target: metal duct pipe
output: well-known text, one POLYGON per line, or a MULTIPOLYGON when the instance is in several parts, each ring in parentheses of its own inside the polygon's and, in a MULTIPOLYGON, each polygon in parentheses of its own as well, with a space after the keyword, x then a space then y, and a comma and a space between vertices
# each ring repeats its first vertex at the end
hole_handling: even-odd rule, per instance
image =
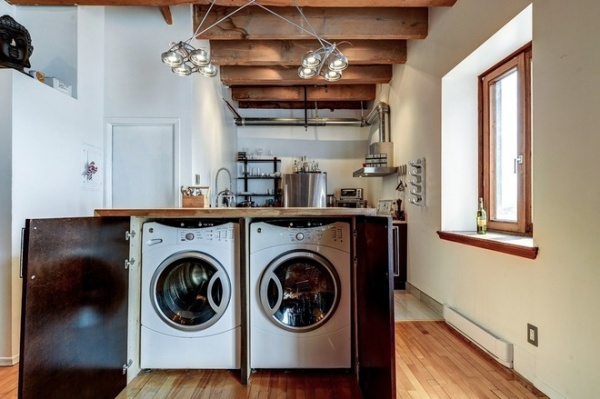
POLYGON ((301 118, 246 118, 240 117, 235 119, 236 126, 330 126, 334 125, 339 126, 344 126, 363 127, 367 125, 365 119, 341 118, 307 118, 309 119, 301 118))
POLYGON ((381 101, 369 114, 366 119, 366 125, 372 125, 376 120, 379 124, 379 142, 387 142, 391 141, 390 122, 390 108, 388 104, 381 101))

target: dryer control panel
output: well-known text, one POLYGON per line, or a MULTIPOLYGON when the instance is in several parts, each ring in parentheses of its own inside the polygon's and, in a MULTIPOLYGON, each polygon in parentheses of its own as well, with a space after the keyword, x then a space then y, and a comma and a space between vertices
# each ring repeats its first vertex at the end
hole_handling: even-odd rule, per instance
POLYGON ((255 222, 251 224, 251 251, 257 250, 265 246, 292 244, 323 245, 349 251, 351 239, 350 223, 345 221, 315 220, 306 220, 283 220, 259 222, 255 222))

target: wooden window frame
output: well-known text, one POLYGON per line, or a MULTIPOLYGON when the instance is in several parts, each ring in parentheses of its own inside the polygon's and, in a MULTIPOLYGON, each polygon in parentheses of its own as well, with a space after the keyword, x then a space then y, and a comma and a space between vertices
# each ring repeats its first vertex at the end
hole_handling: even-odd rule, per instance
POLYGON ((479 112, 480 116, 479 137, 479 196, 483 198, 488 215, 488 221, 487 225, 489 230, 531 236, 533 232, 531 205, 531 162, 532 158, 531 143, 531 73, 532 47, 530 42, 479 76, 479 112), (516 223, 497 219, 494 213, 495 207, 493 191, 494 187, 494 168, 492 156, 493 152, 493 145, 491 124, 492 120, 492 102, 489 97, 490 87, 508 73, 516 69, 518 78, 518 138, 519 152, 523 157, 523 161, 518 168, 518 186, 517 219, 516 223))

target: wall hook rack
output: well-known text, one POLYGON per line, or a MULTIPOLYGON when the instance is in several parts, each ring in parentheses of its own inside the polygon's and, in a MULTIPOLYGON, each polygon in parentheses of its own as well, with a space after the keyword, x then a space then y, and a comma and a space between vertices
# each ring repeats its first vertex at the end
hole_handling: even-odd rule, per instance
POLYGON ((408 198, 410 203, 418 206, 425 206, 425 158, 423 157, 409 162, 410 167, 409 174, 412 178, 409 183, 412 188, 408 191, 412 198, 408 198))

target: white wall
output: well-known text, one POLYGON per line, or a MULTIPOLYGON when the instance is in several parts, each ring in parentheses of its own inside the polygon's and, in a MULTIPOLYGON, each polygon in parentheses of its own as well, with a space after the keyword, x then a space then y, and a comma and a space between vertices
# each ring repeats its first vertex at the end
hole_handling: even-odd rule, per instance
MULTIPOLYGON (((0 228, 0 327, 0 365, 14 363, 11 347, 11 340, 10 333, 12 306, 11 294, 12 290, 11 255, 11 237, 12 231, 10 227, 0 228)), ((0 120, 0 220, 10 221, 12 205, 11 195, 12 173, 11 153, 12 147, 12 95, 4 94, 0 97, 0 120)), ((5 93, 12 93, 12 73, 1 73, 0 78, 0 89, 5 93)), ((13 15, 13 7, 2 1, 0 5, 0 15, 13 15)))
MULTIPOLYGON (((596 376, 600 363, 600 347, 597 340, 600 322, 595 315, 600 305, 600 270, 597 266, 600 253, 595 232, 600 216, 596 209, 600 190, 595 178, 600 141, 595 120, 600 100, 600 52, 596 43, 600 33, 600 3, 594 0, 581 0, 574 4, 557 0, 533 1, 533 150, 534 241, 541 251, 535 261, 440 240, 435 232, 441 228, 441 79, 451 70, 530 3, 526 1, 460 0, 452 8, 431 10, 429 35, 423 42, 409 42, 409 55, 407 65, 395 67, 390 93, 392 116, 392 138, 397 156, 411 159, 422 156, 427 158, 427 208, 408 206, 409 234, 409 282, 439 301, 453 306, 515 345, 515 369, 552 398, 595 398, 600 396, 600 383, 596 376), (526 323, 531 323, 539 327, 539 347, 526 343, 526 323)), ((454 184, 461 186, 461 175, 454 176, 454 184)))
MULTIPOLYGON (((42 13, 38 7, 23 7, 17 8, 18 20, 27 21, 22 23, 29 31, 34 49, 30 58, 31 70, 41 71, 48 77, 54 77, 67 84, 72 86, 73 96, 77 97, 77 69, 78 17, 75 7, 66 7, 45 7, 42 13), (48 34, 49 24, 51 20, 52 35, 48 34)), ((98 53, 96 57, 102 54, 98 53)))
MULTIPOLYGON (((74 99, 21 73, 5 69, 0 71, 2 75, 2 91, 11 101, 11 107, 2 107, 0 119, 7 126, 2 131, 2 141, 10 145, 8 149, 10 166, 2 164, 2 192, 10 192, 10 199, 2 196, 0 205, 10 213, 0 233, 11 237, 9 247, 2 247, 0 282, 6 289, 2 291, 0 302, 0 317, 8 322, 2 324, 0 331, 0 364, 15 361, 18 357, 22 281, 19 276, 20 234, 26 218, 65 217, 89 215, 102 204, 102 192, 84 189, 82 182, 82 149, 85 144, 102 146, 103 80, 91 72, 95 69, 102 77, 103 71, 94 65, 95 57, 103 57, 103 38, 101 34, 104 21, 102 9, 72 9, 82 25, 78 26, 77 54, 82 68, 79 74, 79 99, 74 99), (100 43, 100 50, 93 48, 100 43)), ((16 8, 13 17, 26 27, 30 22, 42 31, 52 31, 53 19, 38 18, 44 9, 38 8, 16 8)))
POLYGON ((171 7, 174 25, 167 25, 157 7, 109 7, 106 11, 106 80, 105 115, 107 120, 118 118, 154 119, 159 118, 175 118, 179 120, 180 136, 179 156, 180 162, 180 180, 182 185, 193 185, 195 174, 200 175, 200 185, 213 185, 215 171, 221 166, 227 166, 233 171, 236 147, 235 127, 225 117, 227 112, 222 97, 219 79, 208 79, 200 76, 182 77, 173 74, 168 67, 161 62, 161 54, 170 47, 170 43, 188 39, 192 34, 191 6, 171 7))

